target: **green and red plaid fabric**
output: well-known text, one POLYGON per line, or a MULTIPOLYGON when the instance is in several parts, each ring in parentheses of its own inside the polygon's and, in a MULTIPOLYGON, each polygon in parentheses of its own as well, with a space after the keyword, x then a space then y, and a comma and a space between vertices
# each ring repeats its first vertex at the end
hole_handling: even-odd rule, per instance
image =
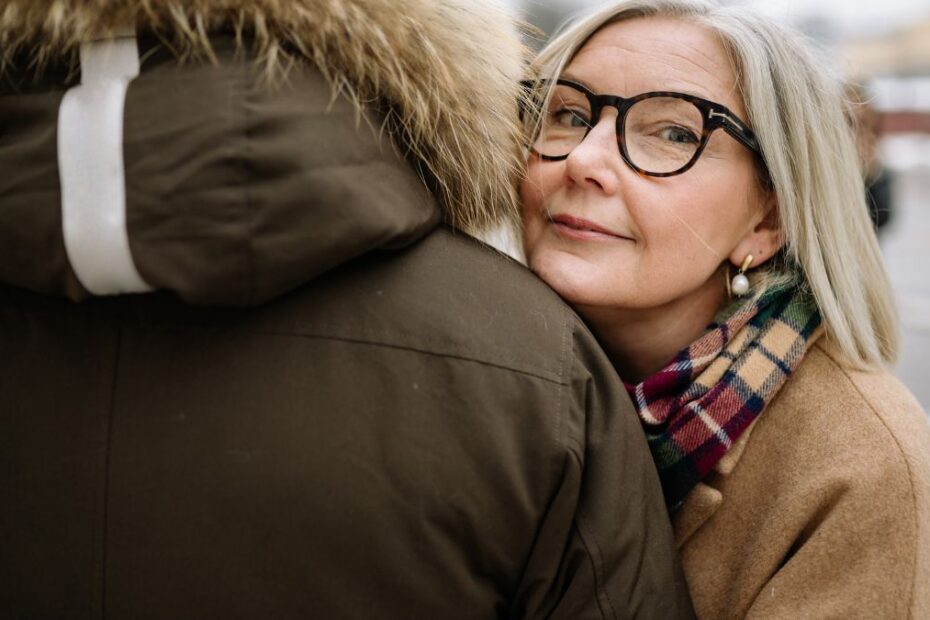
POLYGON ((677 355, 669 365, 636 385, 626 384, 639 413, 658 470, 669 511, 676 510, 696 484, 704 478, 768 404, 806 353, 811 335, 821 322, 819 313, 809 294, 795 289, 772 289, 749 301, 737 300, 721 313, 700 338, 677 355))

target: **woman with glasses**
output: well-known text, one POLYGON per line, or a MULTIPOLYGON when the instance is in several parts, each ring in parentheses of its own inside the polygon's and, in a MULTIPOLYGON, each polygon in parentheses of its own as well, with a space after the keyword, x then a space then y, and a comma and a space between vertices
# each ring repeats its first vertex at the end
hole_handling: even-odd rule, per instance
POLYGON ((536 62, 537 79, 527 82, 528 174, 522 185, 524 244, 530 267, 573 305, 599 338, 635 402, 658 469, 697 613, 701 618, 930 617, 930 432, 926 416, 910 393, 882 368, 898 354, 897 320, 890 287, 866 209, 853 137, 845 119, 840 85, 791 31, 742 9, 686 0, 641 0, 606 7, 568 28, 542 51, 536 62))

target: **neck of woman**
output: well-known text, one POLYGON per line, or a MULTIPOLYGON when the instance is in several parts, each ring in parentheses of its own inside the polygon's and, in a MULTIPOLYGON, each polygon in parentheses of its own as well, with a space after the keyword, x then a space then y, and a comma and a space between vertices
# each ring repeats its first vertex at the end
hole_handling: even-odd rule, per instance
POLYGON ((699 338, 726 301, 726 293, 721 284, 721 280, 715 276, 704 287, 659 306, 644 308, 625 308, 598 306, 575 306, 576 310, 595 334, 622 379, 629 383, 637 383, 665 367, 677 353, 699 338))

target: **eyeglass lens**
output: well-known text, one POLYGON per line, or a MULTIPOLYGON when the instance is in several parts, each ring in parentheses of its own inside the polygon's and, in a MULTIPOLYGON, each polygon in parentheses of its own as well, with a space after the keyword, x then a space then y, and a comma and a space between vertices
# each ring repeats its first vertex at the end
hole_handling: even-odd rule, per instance
MULTIPOLYGON (((638 101, 628 109, 624 122, 623 135, 626 147, 626 154, 631 163, 645 172, 659 174, 675 172, 689 163, 700 147, 703 133, 703 112, 691 102, 675 97, 655 96, 638 101)), ((541 129, 533 147, 536 152, 547 157, 565 157, 582 142, 591 126, 592 118, 590 102, 585 94, 569 86, 560 84, 555 86, 547 108, 543 115, 541 129)))

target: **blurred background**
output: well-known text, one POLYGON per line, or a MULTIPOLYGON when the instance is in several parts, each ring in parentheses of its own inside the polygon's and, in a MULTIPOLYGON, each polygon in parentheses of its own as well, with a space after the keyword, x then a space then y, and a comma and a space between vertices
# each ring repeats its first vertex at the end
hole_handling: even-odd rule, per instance
MULTIPOLYGON (((850 97, 862 103, 858 106, 861 129, 860 151, 868 162, 870 194, 878 236, 893 284, 902 317, 903 339, 902 355, 894 371, 915 394, 925 409, 930 412, 930 0, 886 0, 874 3, 856 3, 845 0, 725 0, 727 4, 745 5, 790 24, 807 34, 851 84, 850 97)), ((503 0, 516 14, 542 31, 541 40, 530 42, 537 48, 571 16, 602 3, 598 0, 503 0)))

